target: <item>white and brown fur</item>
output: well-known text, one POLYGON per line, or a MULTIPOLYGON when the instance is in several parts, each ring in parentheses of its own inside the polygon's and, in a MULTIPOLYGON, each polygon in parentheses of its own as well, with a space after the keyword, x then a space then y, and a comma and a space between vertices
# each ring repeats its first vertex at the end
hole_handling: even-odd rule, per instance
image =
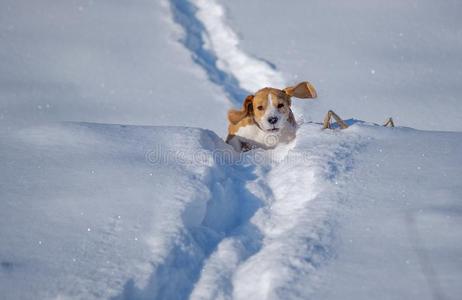
POLYGON ((253 95, 247 96, 240 110, 231 109, 228 113, 229 126, 226 142, 231 145, 238 151, 246 151, 255 148, 271 149, 277 146, 281 142, 285 143, 289 142, 295 138, 297 125, 294 118, 291 108, 291 97, 302 98, 317 98, 317 93, 313 86, 307 82, 302 82, 294 86, 288 87, 282 90, 268 87, 262 89, 258 91, 253 95))

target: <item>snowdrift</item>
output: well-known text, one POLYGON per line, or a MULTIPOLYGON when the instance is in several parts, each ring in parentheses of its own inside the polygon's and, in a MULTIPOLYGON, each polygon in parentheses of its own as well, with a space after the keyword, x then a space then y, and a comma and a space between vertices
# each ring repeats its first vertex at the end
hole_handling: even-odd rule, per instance
POLYGON ((434 293, 449 296, 460 293, 461 214, 459 168, 461 164, 462 137, 460 133, 425 132, 402 128, 388 129, 366 124, 356 125, 344 131, 321 131, 318 124, 302 124, 295 142, 270 151, 253 151, 239 156, 212 131, 181 127, 150 127, 79 123, 64 123, 1 133, 0 158, 1 169, 0 180, 0 291, 5 299, 33 298, 50 299, 305 299, 310 295, 335 299, 340 295, 346 298, 427 298, 434 293), (374 283, 358 288, 364 280, 374 283))

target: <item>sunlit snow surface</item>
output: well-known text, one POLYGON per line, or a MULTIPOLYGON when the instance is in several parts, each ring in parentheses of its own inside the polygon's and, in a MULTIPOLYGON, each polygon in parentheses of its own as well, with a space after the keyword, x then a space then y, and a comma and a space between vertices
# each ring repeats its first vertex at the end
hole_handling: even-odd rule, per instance
POLYGON ((265 85, 280 87, 303 80, 312 80, 320 95, 316 101, 292 101, 298 119, 319 121, 330 107, 342 115, 379 123, 391 114, 399 125, 432 130, 461 130, 460 79, 461 37, 458 1, 437 2, 323 1, 203 1, 74 1, 70 2, 6 0, 0 4, 0 299, 457 299, 462 292, 462 233, 461 134, 400 128, 390 129, 351 119, 352 128, 342 131, 322 131, 317 123, 301 124, 296 141, 271 151, 255 150, 239 156, 224 143, 227 108, 240 105, 244 96, 265 85))
POLYGON ((459 168, 461 162, 462 140, 459 133, 422 132, 404 128, 390 129, 367 125, 356 125, 345 131, 321 131, 319 124, 302 125, 295 143, 268 152, 254 151, 238 157, 216 134, 206 130, 175 127, 146 127, 69 123, 29 129, 2 135, 1 162, 0 262, 0 288, 5 299, 67 297, 83 299, 119 297, 125 299, 219 299, 302 299, 322 291, 322 298, 342 296, 384 298, 418 297, 430 299, 434 289, 454 300, 460 292, 462 233, 459 168))

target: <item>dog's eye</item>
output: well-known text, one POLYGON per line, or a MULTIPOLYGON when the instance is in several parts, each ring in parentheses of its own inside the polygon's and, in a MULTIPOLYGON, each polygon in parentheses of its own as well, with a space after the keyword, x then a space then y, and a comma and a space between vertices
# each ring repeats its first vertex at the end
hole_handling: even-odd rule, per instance
POLYGON ((284 107, 284 104, 280 103, 280 105, 279 103, 277 107, 280 108, 284 107))
POLYGON ((263 106, 258 106, 257 109, 259 110, 263 110, 263 106))

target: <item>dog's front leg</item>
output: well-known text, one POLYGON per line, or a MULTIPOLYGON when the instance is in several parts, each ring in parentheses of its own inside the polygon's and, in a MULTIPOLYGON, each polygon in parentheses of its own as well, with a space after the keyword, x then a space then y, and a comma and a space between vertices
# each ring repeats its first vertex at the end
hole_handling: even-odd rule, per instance
POLYGON ((226 143, 230 145, 234 148, 235 151, 240 152, 242 151, 242 146, 241 142, 237 136, 233 135, 229 134, 226 140, 226 143))

